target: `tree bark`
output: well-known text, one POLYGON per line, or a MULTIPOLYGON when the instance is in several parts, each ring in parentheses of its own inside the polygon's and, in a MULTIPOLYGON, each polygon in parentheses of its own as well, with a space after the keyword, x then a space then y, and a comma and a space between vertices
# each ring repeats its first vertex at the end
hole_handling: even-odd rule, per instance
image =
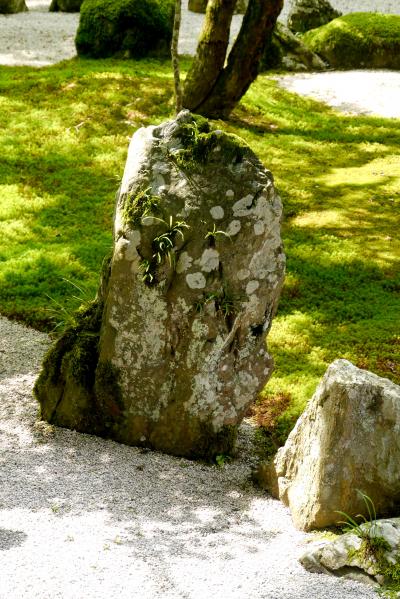
MULTIPOLYGON (((192 76, 186 80, 184 95, 184 106, 194 112, 213 118, 226 118, 257 76, 259 64, 267 43, 283 5, 283 0, 250 0, 238 37, 230 53, 225 68, 221 55, 218 62, 219 67, 215 64, 212 78, 209 74, 206 84, 204 80, 197 83, 193 81, 192 76), (201 93, 197 92, 201 85, 201 93)), ((202 64, 193 64, 199 76, 202 72, 202 64)), ((195 63, 202 61, 202 54, 196 54, 195 63)), ((209 23, 210 32, 214 32, 213 23, 209 23)), ((218 3, 218 0, 212 0, 210 7, 218 3)), ((229 27, 226 20, 224 26, 228 29, 227 33, 229 37, 229 27)), ((212 19, 214 15, 208 10, 207 15, 212 19)), ((232 16, 230 12, 229 25, 232 16)), ((212 60, 208 64, 212 66, 212 60)))
POLYGON ((180 27, 181 21, 181 0, 175 0, 175 9, 172 40, 171 43, 171 54, 174 77, 175 97, 175 106, 177 115, 182 109, 182 90, 180 76, 178 49, 180 27))
POLYGON ((201 104, 208 96, 224 66, 229 40, 229 34, 232 17, 237 0, 210 0, 207 7, 204 25, 199 40, 195 57, 185 81, 183 100, 184 107, 196 112, 196 106, 201 104))

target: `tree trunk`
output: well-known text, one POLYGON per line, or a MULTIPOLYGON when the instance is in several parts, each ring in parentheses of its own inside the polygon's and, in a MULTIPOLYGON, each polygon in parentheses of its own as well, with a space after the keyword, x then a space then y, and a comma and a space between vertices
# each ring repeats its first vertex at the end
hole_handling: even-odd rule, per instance
POLYGON ((175 99, 175 105, 177 114, 182 110, 182 90, 180 76, 178 48, 181 19, 181 0, 175 0, 175 9, 172 40, 171 45, 171 54, 174 77, 175 99))
POLYGON ((207 6, 205 21, 199 40, 194 60, 186 78, 184 90, 183 106, 197 113, 196 106, 205 101, 224 66, 229 40, 229 34, 232 17, 237 0, 210 0, 207 6))
MULTIPOLYGON (((269 38, 283 5, 283 0, 250 0, 238 37, 228 57, 227 64, 223 67, 224 61, 219 55, 218 66, 215 62, 214 70, 208 75, 207 80, 193 81, 193 72, 201 79, 203 70, 203 56, 198 51, 193 66, 185 83, 184 98, 183 102, 185 107, 196 113, 213 118, 226 118, 257 76, 259 64, 269 38), (200 87, 202 93, 197 93, 200 87)), ((206 27, 208 26, 210 39, 215 27, 222 25, 213 23, 214 14, 208 9, 206 16, 206 24, 201 39, 203 39, 206 27)), ((226 19, 224 23, 225 29, 225 39, 229 32, 229 28, 233 10, 229 14, 229 26, 226 19)), ((227 4, 229 0, 225 3, 221 0, 212 0, 209 9, 217 4, 227 4)), ((213 64, 210 59, 206 68, 212 69, 213 64)), ((212 47, 213 40, 208 39, 208 48, 212 47)))

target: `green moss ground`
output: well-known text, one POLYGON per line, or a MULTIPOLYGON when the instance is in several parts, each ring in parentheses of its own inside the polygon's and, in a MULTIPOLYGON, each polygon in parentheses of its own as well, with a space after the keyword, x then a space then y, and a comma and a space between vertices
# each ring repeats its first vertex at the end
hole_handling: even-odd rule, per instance
MULTIPOLYGON (((399 292, 400 288, 398 231, 400 198, 399 120, 341 116, 317 103, 282 90, 266 76, 261 76, 249 91, 229 122, 215 125, 244 138, 273 173, 285 207, 283 234, 287 256, 287 278, 278 313, 269 336, 269 345, 277 367, 262 396, 291 397, 291 404, 274 426, 281 442, 311 395, 328 364, 340 356, 400 383, 399 292)), ((46 331, 55 326, 51 319, 52 299, 65 309, 72 310, 80 300, 65 278, 84 288, 89 296, 95 294, 103 257, 111 248, 114 197, 123 171, 129 138, 140 125, 159 123, 173 114, 171 69, 168 61, 96 61, 77 59, 47 68, 0 67, 0 238, 0 313, 46 331)))

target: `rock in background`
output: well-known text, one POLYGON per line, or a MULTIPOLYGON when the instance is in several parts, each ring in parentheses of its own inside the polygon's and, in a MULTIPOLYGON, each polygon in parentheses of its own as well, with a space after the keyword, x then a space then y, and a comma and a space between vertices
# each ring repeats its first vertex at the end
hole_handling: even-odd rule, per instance
POLYGON ((21 12, 25 12, 29 10, 26 5, 25 0, 0 0, 0 14, 13 14, 21 12))
POLYGON ((35 391, 41 405, 42 417, 54 424, 107 436, 126 444, 147 446, 177 455, 206 458, 233 450, 236 427, 272 372, 272 360, 265 348, 265 340, 275 312, 283 280, 285 262, 280 235, 281 202, 274 188, 272 175, 240 139, 217 130, 210 132, 207 120, 194 118, 185 110, 174 120, 158 126, 137 130, 132 140, 115 214, 114 247, 111 262, 105 263, 98 299, 78 315, 75 327, 66 331, 46 357, 35 391))
POLYGON ((400 387, 388 380, 369 372, 357 368, 346 360, 337 360, 330 365, 315 394, 282 448, 278 452, 272 463, 261 468, 259 477, 274 496, 279 498, 290 508, 295 527, 306 530, 334 525, 343 520, 337 509, 353 516, 360 513, 367 516, 365 503, 355 490, 360 490, 372 499, 378 514, 387 514, 396 509, 400 499, 400 387))
POLYGON ((49 10, 51 12, 58 12, 56 11, 65 12, 79 12, 83 0, 52 0, 49 10))
POLYGON ((261 63, 261 70, 264 70, 280 68, 292 71, 325 70, 328 66, 317 54, 313 52, 296 36, 285 26, 277 22, 272 34, 270 41, 267 45, 261 63))
POLYGON ((292 7, 288 16, 287 24, 290 30, 295 33, 303 33, 309 30, 319 27, 328 23, 342 14, 332 7, 327 0, 296 0, 292 7))

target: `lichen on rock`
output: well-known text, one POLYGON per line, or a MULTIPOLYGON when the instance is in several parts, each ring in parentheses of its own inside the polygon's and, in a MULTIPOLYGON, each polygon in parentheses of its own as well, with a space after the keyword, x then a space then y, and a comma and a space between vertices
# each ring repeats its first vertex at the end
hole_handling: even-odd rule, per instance
MULTIPOLYGON (((113 255, 107 284, 102 286, 103 308, 95 355, 96 360, 90 392, 92 410, 100 413, 101 433, 126 444, 146 446, 177 455, 207 458, 232 451, 237 426, 272 371, 272 359, 265 350, 265 339, 276 309, 284 273, 284 257, 280 235, 281 202, 274 188, 272 176, 243 141, 221 131, 212 131, 206 121, 183 110, 173 121, 137 131, 132 140, 115 212, 113 255)), ((37 390, 44 417, 61 425, 70 426, 71 422, 60 418, 57 405, 47 409, 48 397, 55 387, 70 398, 69 383, 60 368, 55 379, 43 374, 37 390)))

